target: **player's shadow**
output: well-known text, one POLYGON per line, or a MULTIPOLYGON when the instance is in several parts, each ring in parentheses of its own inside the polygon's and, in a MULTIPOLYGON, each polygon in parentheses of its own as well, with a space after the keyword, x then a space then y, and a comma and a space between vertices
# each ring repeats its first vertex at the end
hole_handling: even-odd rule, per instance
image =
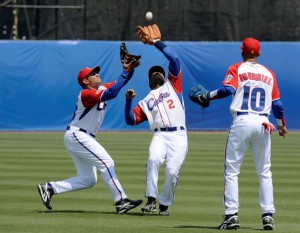
MULTIPOLYGON (((67 213, 76 214, 97 214, 112 215, 116 215, 117 213, 113 211, 111 212, 92 211, 76 210, 50 210, 52 211, 46 210, 42 210, 44 211, 38 210, 40 211, 33 211, 37 213, 47 214, 64 213, 69 214, 67 213)), ((158 216, 159 218, 159 215, 149 215, 149 214, 129 212, 129 213, 124 214, 120 214, 120 216, 124 215, 139 216, 158 216)))
POLYGON ((112 215, 117 213, 113 212, 105 212, 95 211, 91 211, 75 210, 53 210, 49 211, 45 210, 46 211, 36 211, 34 212, 46 214, 64 213, 69 213, 80 214, 84 213, 89 214, 109 214, 107 215, 111 214, 112 215))
POLYGON ((127 213, 127 215, 137 216, 146 217, 162 217, 160 215, 152 213, 139 213, 131 212, 133 213, 129 212, 131 213, 127 213))
MULTIPOLYGON (((218 229, 218 227, 207 226, 203 226, 187 225, 180 225, 172 228, 187 229, 218 229)), ((262 230, 260 229, 254 229, 247 227, 241 227, 240 229, 256 230, 262 230)))
POLYGON ((202 226, 186 225, 180 225, 172 228, 187 229, 217 229, 217 227, 207 226, 202 226))

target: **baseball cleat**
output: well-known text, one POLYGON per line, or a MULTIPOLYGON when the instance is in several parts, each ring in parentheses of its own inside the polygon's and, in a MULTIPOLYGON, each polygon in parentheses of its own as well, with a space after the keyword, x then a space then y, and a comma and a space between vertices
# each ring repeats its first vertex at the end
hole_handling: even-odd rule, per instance
POLYGON ((45 205, 48 210, 52 210, 51 201, 52 195, 53 197, 54 192, 52 188, 48 183, 43 183, 45 184, 40 184, 37 186, 39 194, 40 194, 42 200, 44 205, 45 205))
POLYGON ((168 211, 168 206, 162 205, 160 204, 159 208, 160 212, 159 210, 159 215, 164 216, 169 216, 170 214, 169 209, 168 211))
POLYGON ((270 216, 266 216, 262 218, 263 228, 265 230, 274 230, 275 228, 274 220, 273 217, 270 216))
POLYGON ((141 209, 142 212, 146 212, 151 213, 156 212, 156 199, 152 197, 149 197, 147 202, 141 209))
POLYGON ((237 214, 233 215, 226 215, 224 220, 222 224, 218 227, 218 229, 235 230, 239 228, 240 226, 239 222, 239 218, 237 214))
POLYGON ((130 210, 137 207, 138 206, 142 203, 142 200, 135 200, 137 201, 131 200, 126 198, 126 199, 121 200, 115 203, 115 207, 116 207, 117 214, 125 214, 130 210))

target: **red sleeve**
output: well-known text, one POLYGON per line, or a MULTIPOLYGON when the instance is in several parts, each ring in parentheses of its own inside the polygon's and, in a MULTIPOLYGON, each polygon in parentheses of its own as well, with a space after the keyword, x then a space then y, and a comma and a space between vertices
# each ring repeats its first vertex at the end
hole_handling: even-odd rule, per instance
POLYGON ((274 82, 273 86, 272 95, 272 101, 275 100, 280 99, 280 94, 278 86, 276 77, 273 71, 268 69, 271 73, 273 77, 273 82, 274 82))
POLYGON ((135 117, 135 125, 137 125, 147 120, 147 116, 146 115, 142 110, 138 104, 133 110, 135 117))
POLYGON ((238 67, 243 63, 240 63, 233 65, 229 67, 226 74, 222 84, 226 86, 230 86, 234 88, 236 90, 238 87, 238 67))
POLYGON ((102 94, 103 90, 99 92, 97 90, 93 89, 85 89, 81 91, 81 100, 85 108, 92 108, 99 103, 100 103, 100 97, 102 94))
POLYGON ((173 76, 169 71, 169 75, 168 78, 174 89, 177 94, 182 93, 182 74, 181 69, 177 77, 173 76))

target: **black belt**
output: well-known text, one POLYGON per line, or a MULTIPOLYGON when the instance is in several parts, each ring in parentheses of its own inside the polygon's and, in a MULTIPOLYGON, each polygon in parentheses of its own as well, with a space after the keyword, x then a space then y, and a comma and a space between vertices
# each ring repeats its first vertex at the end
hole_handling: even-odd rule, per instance
MULTIPOLYGON (((239 115, 248 115, 249 113, 248 112, 237 112, 237 116, 239 116, 239 115)), ((259 116, 265 116, 265 117, 268 117, 268 114, 265 113, 257 114, 257 115, 259 115, 259 116)), ((256 114, 256 113, 253 113, 253 114, 256 114)), ((251 113, 250 113, 251 114, 251 113)))
POLYGON ((154 130, 155 132, 158 131, 173 132, 179 130, 184 130, 186 129, 182 126, 178 127, 173 127, 159 128, 155 128, 154 130))
MULTIPOLYGON (((80 131, 90 135, 91 136, 95 138, 96 136, 94 134, 90 133, 86 130, 81 128, 75 127, 80 131)), ((70 130, 70 126, 67 126, 66 130, 70 130)))

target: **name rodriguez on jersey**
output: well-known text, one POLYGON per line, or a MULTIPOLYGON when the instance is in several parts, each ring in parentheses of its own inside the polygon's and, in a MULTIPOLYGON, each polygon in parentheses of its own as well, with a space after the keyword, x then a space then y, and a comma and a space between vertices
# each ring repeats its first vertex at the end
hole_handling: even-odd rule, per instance
POLYGON ((239 74, 239 78, 241 82, 247 81, 249 78, 249 80, 260 81, 269 85, 271 85, 272 78, 269 77, 262 74, 257 73, 253 73, 250 72, 246 73, 239 74))

